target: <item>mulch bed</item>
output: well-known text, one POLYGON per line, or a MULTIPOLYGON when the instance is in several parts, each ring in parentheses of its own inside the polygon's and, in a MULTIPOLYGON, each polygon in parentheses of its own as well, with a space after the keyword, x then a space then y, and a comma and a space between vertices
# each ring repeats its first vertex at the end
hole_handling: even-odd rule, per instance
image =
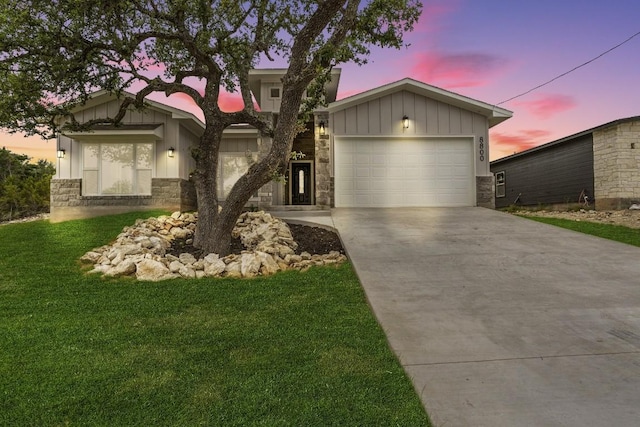
MULTIPOLYGON (((317 255, 327 254, 332 251, 336 251, 345 254, 341 241, 336 233, 323 228, 296 224, 288 224, 294 239, 298 244, 298 248, 295 252, 299 254, 306 252, 312 255, 317 255)), ((175 239, 167 253, 178 257, 182 253, 189 253, 198 259, 205 255, 201 250, 196 248, 191 244, 186 243, 187 239, 175 239)), ((231 254, 240 254, 245 248, 239 239, 232 239, 231 246, 231 254)))

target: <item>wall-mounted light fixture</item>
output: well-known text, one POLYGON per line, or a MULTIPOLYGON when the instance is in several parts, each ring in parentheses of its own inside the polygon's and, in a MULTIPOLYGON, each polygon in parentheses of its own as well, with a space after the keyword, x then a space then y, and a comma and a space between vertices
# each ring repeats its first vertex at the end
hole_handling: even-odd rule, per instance
POLYGON ((403 129, 408 129, 409 127, 409 117, 406 115, 404 115, 402 119, 402 123, 403 129))
POLYGON ((57 152, 57 158, 61 159, 65 157, 66 151, 65 149, 58 149, 57 152))
POLYGON ((174 156, 175 151, 174 147, 170 147, 167 151, 167 155, 169 158, 173 158, 174 156))
POLYGON ((319 133, 321 136, 325 135, 326 132, 325 123, 324 121, 320 121, 319 124, 319 133))

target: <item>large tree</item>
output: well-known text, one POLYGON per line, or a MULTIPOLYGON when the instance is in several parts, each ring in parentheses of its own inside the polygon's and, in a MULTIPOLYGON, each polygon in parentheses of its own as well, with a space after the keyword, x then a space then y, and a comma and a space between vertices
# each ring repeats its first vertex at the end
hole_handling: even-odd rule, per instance
POLYGON ((4 0, 0 8, 0 125, 10 130, 51 136, 60 131, 86 129, 93 125, 119 122, 129 108, 143 108, 146 97, 155 92, 187 94, 202 111, 206 127, 193 153, 196 163, 195 178, 199 215, 194 244, 209 252, 227 254, 235 221, 252 194, 286 168, 295 135, 300 129, 301 114, 318 105, 323 86, 335 65, 346 62, 365 63, 372 46, 401 48, 404 33, 412 29, 420 14, 422 5, 419 0, 255 0, 249 1, 227 0, 4 0), (234 123, 248 123, 273 140, 269 152, 251 166, 246 174, 233 187, 220 211, 216 192, 218 156, 223 130, 234 123), (283 79, 282 102, 276 124, 255 110, 249 87, 249 71, 261 61, 280 57, 289 63, 283 79), (122 107, 116 115, 79 123, 72 114, 73 104, 85 102, 94 90, 105 89, 117 94, 131 87, 139 88, 135 98, 123 98, 122 107), (239 92, 245 105, 240 112, 222 112, 217 101, 222 89, 239 92), (302 103, 305 89, 310 97, 302 103))

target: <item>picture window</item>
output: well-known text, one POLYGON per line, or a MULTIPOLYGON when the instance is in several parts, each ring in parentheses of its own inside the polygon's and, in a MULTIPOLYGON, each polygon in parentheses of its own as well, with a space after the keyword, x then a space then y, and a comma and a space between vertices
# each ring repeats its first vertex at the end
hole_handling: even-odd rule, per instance
POLYGON ((149 143, 92 143, 83 145, 83 170, 82 195, 151 195, 151 188, 153 153, 153 144, 149 143))

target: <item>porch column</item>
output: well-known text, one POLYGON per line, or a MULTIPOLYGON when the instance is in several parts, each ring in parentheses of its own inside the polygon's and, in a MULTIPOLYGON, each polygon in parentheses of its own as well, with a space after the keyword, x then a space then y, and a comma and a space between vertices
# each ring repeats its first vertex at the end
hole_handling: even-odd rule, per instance
POLYGON ((318 208, 325 209, 330 209, 332 202, 330 168, 330 136, 329 115, 325 112, 318 112, 314 114, 315 156, 315 203, 318 208))

